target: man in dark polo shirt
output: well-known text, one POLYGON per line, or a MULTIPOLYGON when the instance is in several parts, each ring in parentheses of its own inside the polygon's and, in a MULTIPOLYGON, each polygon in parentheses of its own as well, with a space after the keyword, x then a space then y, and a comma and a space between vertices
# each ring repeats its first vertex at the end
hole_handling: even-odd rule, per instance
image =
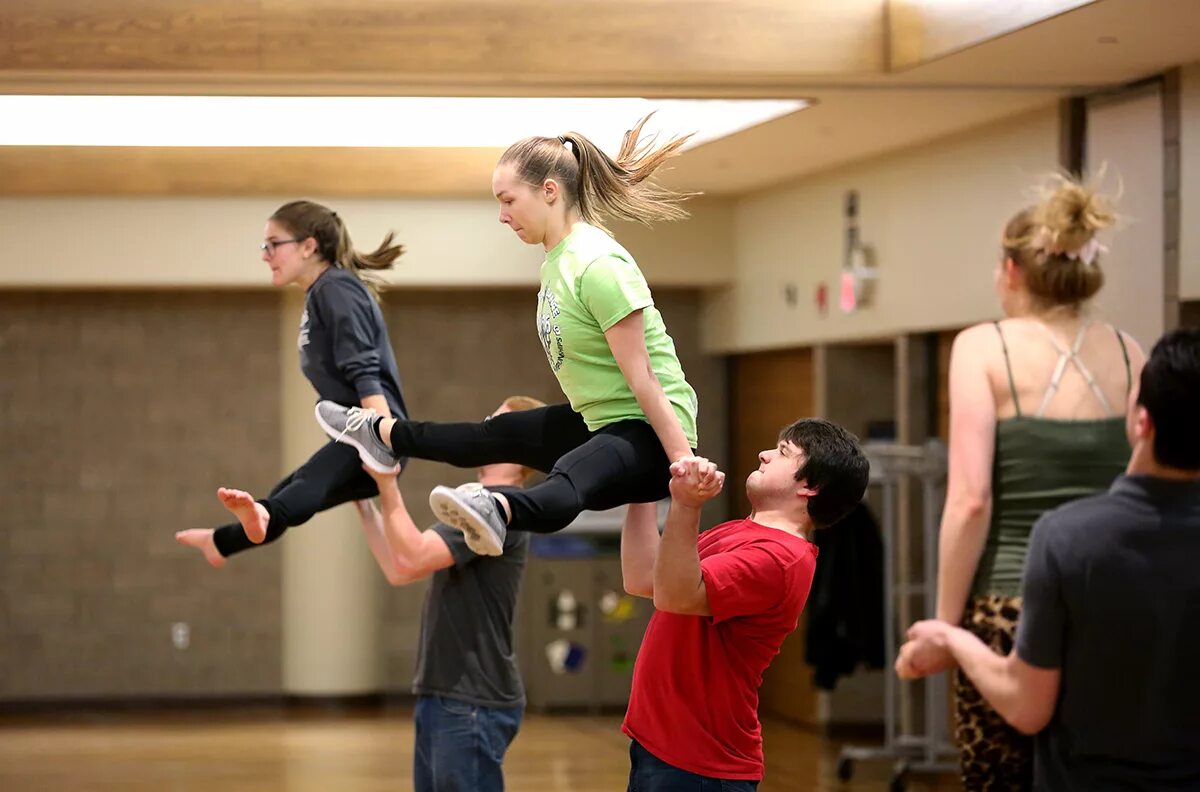
POLYGON ((901 677, 924 676, 958 664, 994 708, 1020 731, 1035 735, 1035 790, 1200 790, 1200 503, 1200 330, 1180 330, 1163 337, 1155 347, 1131 396, 1126 424, 1133 452, 1125 475, 1118 478, 1108 493, 1073 502, 1043 516, 1033 529, 1023 584, 1023 606, 1014 652, 1002 658, 968 632, 942 622, 928 621, 914 625, 895 665, 901 677))
MULTIPOLYGON (((422 532, 414 523, 405 506, 394 475, 381 475, 367 468, 380 487, 380 509, 370 501, 357 502, 367 540, 375 558, 391 585, 401 586, 431 578, 422 613, 416 675, 412 689, 416 693, 413 786, 416 792, 498 792, 504 788, 502 759, 520 727, 526 700, 513 645, 513 621, 520 582, 526 562, 530 534, 509 531, 502 556, 485 556, 468 549, 463 532, 439 523, 422 532)), ((533 471, 516 464, 493 464, 479 469, 481 485, 521 486, 533 471)), ((534 398, 516 396, 508 398, 494 414, 545 406, 534 398)))

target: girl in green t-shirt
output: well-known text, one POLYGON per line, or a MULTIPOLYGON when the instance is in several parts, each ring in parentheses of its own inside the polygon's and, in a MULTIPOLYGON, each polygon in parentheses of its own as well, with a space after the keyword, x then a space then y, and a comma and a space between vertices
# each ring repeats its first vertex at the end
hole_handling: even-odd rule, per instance
POLYGON ((481 554, 500 554, 507 529, 548 533, 567 527, 584 509, 602 510, 630 503, 658 501, 668 495, 669 464, 692 453, 697 444, 695 392, 686 380, 673 344, 636 261, 602 228, 603 217, 647 223, 687 217, 679 203, 688 196, 649 183, 648 178, 688 140, 676 137, 659 146, 640 137, 648 116, 627 133, 614 160, 581 134, 527 138, 512 145, 500 159, 493 176, 493 191, 500 205, 499 217, 523 242, 545 248, 536 318, 539 338, 568 403, 498 416, 480 423, 440 423, 370 418, 357 409, 321 401, 316 419, 333 438, 355 445, 374 468, 408 456, 470 467, 499 462, 520 463, 550 474, 544 482, 531 488, 436 487, 429 501, 439 520, 463 530, 472 549, 481 554))

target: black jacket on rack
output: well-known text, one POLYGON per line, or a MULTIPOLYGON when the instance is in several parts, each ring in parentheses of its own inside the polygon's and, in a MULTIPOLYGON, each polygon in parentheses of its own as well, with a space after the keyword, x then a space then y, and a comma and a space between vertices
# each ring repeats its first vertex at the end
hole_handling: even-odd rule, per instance
POLYGON ((860 503, 849 515, 833 526, 815 531, 813 539, 819 551, 813 583, 807 605, 806 662, 815 669, 814 683, 819 689, 833 690, 840 676, 850 675, 861 664, 878 669, 884 666, 883 581, 883 548, 880 528, 864 502, 860 503))

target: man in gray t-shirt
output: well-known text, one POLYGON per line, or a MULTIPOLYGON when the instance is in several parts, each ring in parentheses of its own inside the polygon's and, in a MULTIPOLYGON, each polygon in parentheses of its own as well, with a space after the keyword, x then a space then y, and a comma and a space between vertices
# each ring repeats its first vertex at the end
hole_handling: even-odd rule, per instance
MULTIPOLYGON (((479 556, 467 546, 464 532, 437 522, 426 533, 435 533, 448 547, 454 565, 434 572, 423 604, 419 647, 413 692, 420 696, 438 696, 481 706, 507 708, 524 706, 524 690, 516 659, 513 636, 513 625, 517 596, 526 561, 530 536, 529 532, 514 532, 506 538, 502 556, 479 556)), ((504 486, 519 486, 520 482, 505 482, 504 486)))
POLYGON ((1200 330, 1180 330, 1167 335, 1155 346, 1130 401, 1126 425, 1133 452, 1126 472, 1106 494, 1076 501, 1043 516, 1033 528, 1023 582, 1023 605, 1014 651, 1002 658, 965 630, 933 620, 914 625, 895 665, 902 678, 927 675, 958 664, 998 713, 1019 730, 1035 735, 1035 790, 1199 790, 1200 782, 1200 574, 1195 570, 1200 548, 1200 330))
MULTIPOLYGON (((367 469, 380 485, 380 510, 367 500, 357 503, 370 549, 391 585, 405 585, 431 578, 423 607, 416 675, 413 688, 418 697, 414 715, 416 730, 413 776, 416 792, 497 792, 503 789, 502 760, 522 721, 525 697, 514 650, 513 625, 518 592, 527 557, 529 533, 509 532, 501 556, 483 556, 468 549, 463 532, 438 523, 424 532, 417 528, 405 507, 394 476, 378 475, 367 469)), ((479 469, 479 483, 492 486, 521 486, 533 471, 516 464, 493 464, 479 469)), ((520 396, 508 398, 493 415, 543 406, 538 400, 520 396)))

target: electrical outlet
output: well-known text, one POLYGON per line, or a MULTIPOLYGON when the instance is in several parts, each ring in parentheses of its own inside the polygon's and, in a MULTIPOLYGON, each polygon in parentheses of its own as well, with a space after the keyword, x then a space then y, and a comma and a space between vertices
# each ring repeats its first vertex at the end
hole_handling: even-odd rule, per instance
POLYGON ((187 649, 190 644, 190 626, 185 622, 172 623, 171 632, 172 642, 175 648, 181 650, 187 649))

